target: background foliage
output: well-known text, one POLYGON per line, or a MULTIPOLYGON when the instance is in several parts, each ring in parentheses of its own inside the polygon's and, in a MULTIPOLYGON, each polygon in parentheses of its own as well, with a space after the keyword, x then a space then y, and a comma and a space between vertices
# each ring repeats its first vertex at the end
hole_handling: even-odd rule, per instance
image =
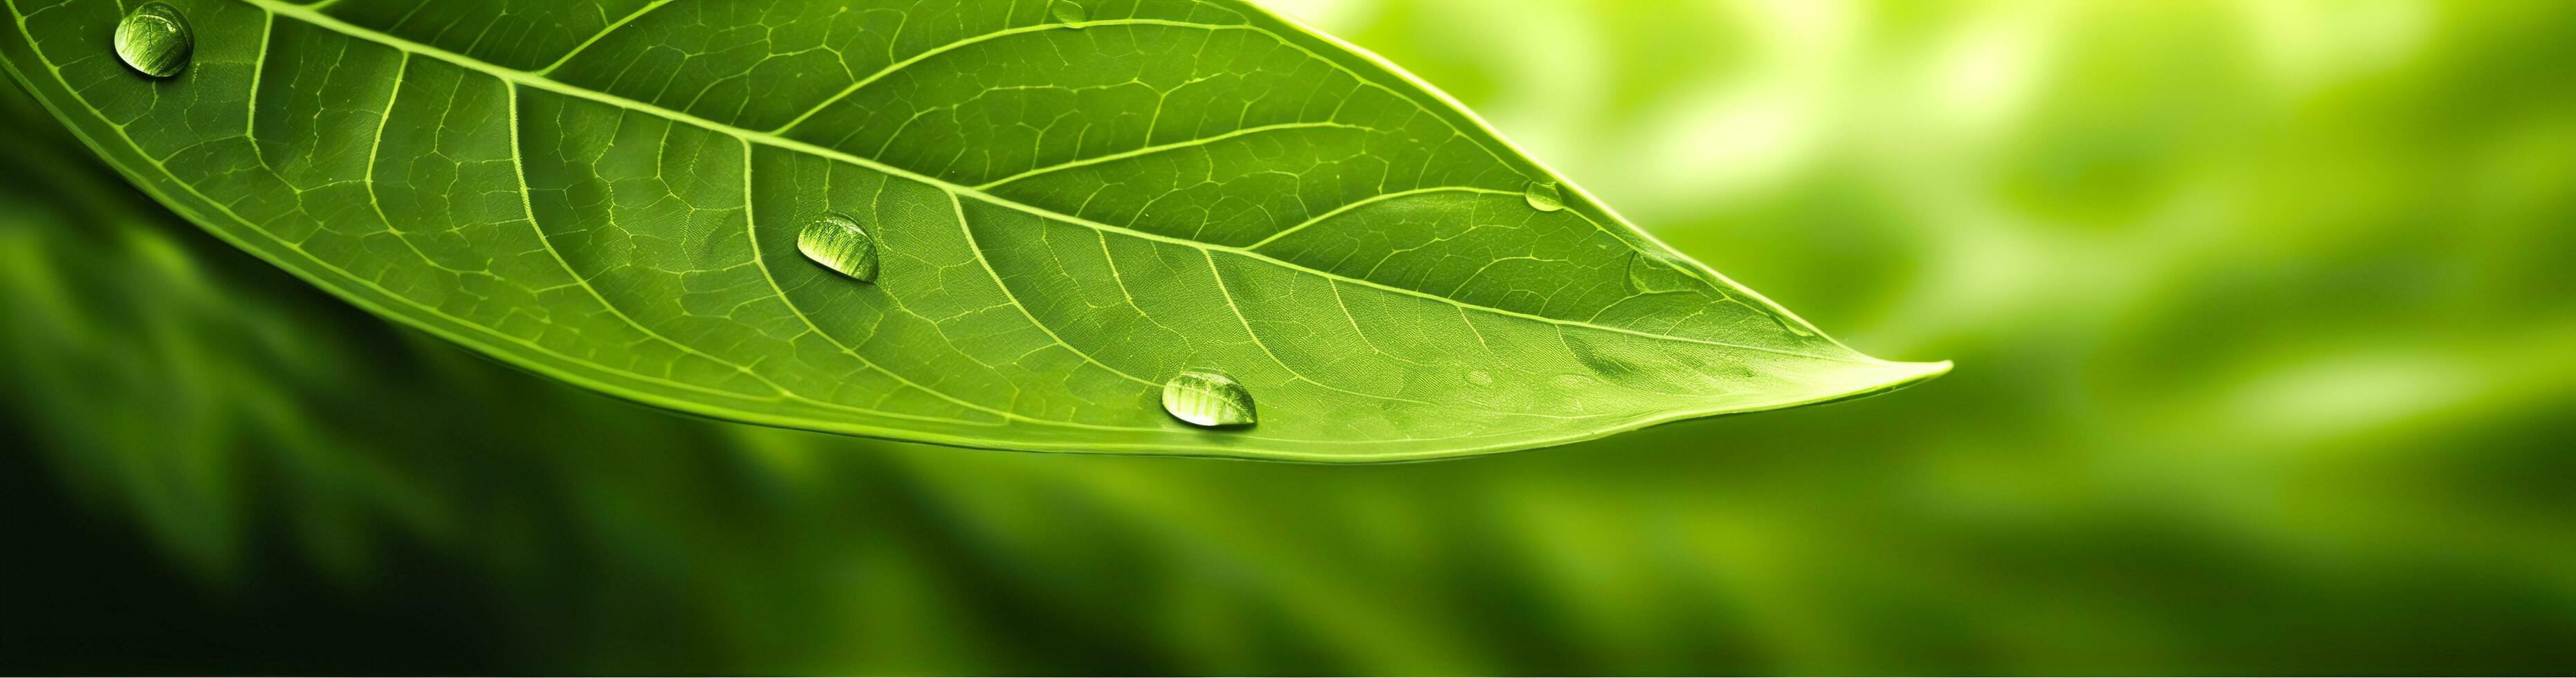
POLYGON ((1666 240, 1877 356, 1958 361, 1953 375, 1889 396, 1815 408, 1687 423, 1570 447, 1448 463, 1354 468, 1003 453, 902 445, 688 420, 592 396, 487 362, 348 307, 170 217, 97 165, 13 88, 0 101, 13 132, 0 136, 0 423, 10 440, 0 452, 0 672, 1781 673, 2565 672, 2576 667, 2576 283, 2576 5, 2550 1, 1677 2, 1665 0, 1300 0, 1286 8, 1416 70, 1666 240))

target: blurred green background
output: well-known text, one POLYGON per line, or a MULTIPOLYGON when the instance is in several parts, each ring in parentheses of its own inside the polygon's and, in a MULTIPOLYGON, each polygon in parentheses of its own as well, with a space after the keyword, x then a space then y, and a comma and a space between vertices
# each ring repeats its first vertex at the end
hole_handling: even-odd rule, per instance
POLYGON ((1276 5, 1389 57, 1451 92, 1645 228, 1876 356, 1958 362, 1953 375, 1895 394, 1822 407, 1683 423, 1570 447, 1443 463, 1364 467, 1020 454, 894 444, 699 421, 642 409, 514 371, 357 311, 171 217, 94 162, 12 87, 0 142, 0 512, 0 672, 1365 673, 2562 673, 2576 668, 2576 4, 2560 0, 1696 1, 1676 0, 1297 0, 1276 5))

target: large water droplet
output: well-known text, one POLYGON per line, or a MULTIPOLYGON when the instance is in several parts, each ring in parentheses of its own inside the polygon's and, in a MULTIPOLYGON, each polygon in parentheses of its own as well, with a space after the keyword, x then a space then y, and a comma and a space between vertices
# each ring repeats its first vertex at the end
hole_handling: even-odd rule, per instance
POLYGON ((1087 10, 1081 3, 1070 0, 1058 0, 1051 4, 1050 10, 1052 15, 1058 22, 1066 24, 1078 30, 1089 21, 1087 10))
POLYGON ((1225 375, 1206 371, 1188 370, 1165 382, 1162 393, 1162 405, 1171 416, 1197 426, 1211 427, 1251 425, 1257 421, 1251 394, 1241 385, 1225 375))
POLYGON ((808 225, 799 233, 798 248, 808 259, 862 282, 874 282, 879 272, 879 256, 875 239, 853 219, 839 214, 826 214, 808 225))
POLYGON ((138 7, 121 20, 115 30, 113 44, 115 52, 128 66, 148 76, 163 78, 174 76, 186 67, 193 50, 193 31, 177 8, 162 2, 148 2, 138 7))
POLYGON ((1532 182, 1526 187, 1524 197, 1528 204, 1535 209, 1546 212, 1554 212, 1564 208, 1561 190, 1557 184, 1549 182, 1532 182))

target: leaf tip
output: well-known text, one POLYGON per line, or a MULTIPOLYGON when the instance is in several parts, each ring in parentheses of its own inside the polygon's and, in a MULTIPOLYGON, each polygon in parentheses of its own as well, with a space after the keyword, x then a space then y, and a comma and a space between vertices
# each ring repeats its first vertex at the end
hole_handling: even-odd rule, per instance
POLYGON ((1880 362, 1880 369, 1875 371, 1879 386, 1863 389, 1849 394, 1846 399, 1886 393, 1902 389, 1934 379, 1949 373, 1954 367, 1953 361, 1944 360, 1931 362, 1880 362))
POLYGON ((1864 360, 1823 381, 1804 398, 1764 409, 1839 402, 1884 394, 1916 385, 1949 373, 1954 365, 1951 361, 1920 362, 1899 362, 1871 359, 1863 356, 1864 360))

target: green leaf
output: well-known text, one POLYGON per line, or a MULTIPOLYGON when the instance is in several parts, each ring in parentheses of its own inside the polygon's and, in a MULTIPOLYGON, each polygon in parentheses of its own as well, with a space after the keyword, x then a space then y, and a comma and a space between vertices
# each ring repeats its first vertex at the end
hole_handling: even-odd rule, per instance
POLYGON ((1236 0, 1023 0, 1015 2, 336 0, 175 0, 195 38, 185 69, 163 80, 127 68, 110 43, 126 7, 114 0, 5 0, 16 21, 0 42, 8 70, 102 156, 150 194, 217 235, 365 308, 545 375, 648 404, 745 422, 966 446, 1337 461, 1421 459, 1546 446, 1689 417, 1786 407, 1884 391, 1945 372, 1947 364, 1888 363, 1853 352, 1772 303, 1651 240, 1427 86, 1355 49, 1236 0), (1222 375, 1249 393, 1257 425, 1198 429, 1160 407, 1164 382, 1185 373, 1222 375), (798 234, 825 218, 844 218, 877 249, 873 284, 805 259, 798 234))

